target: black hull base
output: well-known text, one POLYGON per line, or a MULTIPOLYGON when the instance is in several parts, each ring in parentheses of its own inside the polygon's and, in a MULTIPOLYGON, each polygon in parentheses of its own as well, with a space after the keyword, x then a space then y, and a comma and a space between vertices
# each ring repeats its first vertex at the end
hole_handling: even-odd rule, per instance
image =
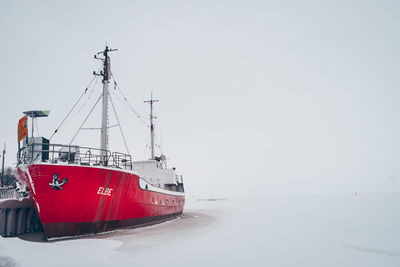
POLYGON ((152 225, 170 220, 179 216, 183 213, 181 212, 177 213, 159 216, 138 218, 123 220, 108 221, 90 222, 62 223, 44 223, 43 226, 44 232, 47 239, 52 239, 69 238, 87 235, 91 235, 120 229, 129 228, 133 228, 152 225))

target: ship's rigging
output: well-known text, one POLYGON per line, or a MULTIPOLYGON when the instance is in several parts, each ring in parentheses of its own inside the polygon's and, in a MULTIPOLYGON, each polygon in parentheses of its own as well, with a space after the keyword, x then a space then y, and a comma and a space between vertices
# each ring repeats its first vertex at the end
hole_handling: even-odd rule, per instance
POLYGON ((94 58, 102 61, 102 65, 98 70, 93 72, 94 76, 59 125, 54 131, 50 138, 50 140, 58 133, 62 126, 72 120, 73 117, 77 115, 86 107, 93 95, 94 89, 98 83, 100 76, 102 79, 103 86, 101 95, 96 100, 87 114, 80 126, 75 133, 69 143, 71 145, 82 129, 83 130, 101 130, 100 145, 100 149, 105 151, 108 150, 108 142, 109 128, 118 127, 127 153, 130 154, 123 129, 114 104, 113 98, 118 100, 123 105, 150 130, 150 143, 151 159, 155 159, 155 147, 161 148, 156 144, 155 139, 154 125, 153 120, 156 118, 153 114, 153 103, 158 102, 158 100, 153 99, 153 95, 151 92, 151 99, 143 102, 150 104, 150 116, 148 120, 143 116, 139 114, 125 95, 119 85, 110 69, 110 58, 108 52, 117 51, 117 49, 110 49, 107 45, 105 50, 97 53, 94 58), (84 127, 87 121, 100 101, 102 99, 102 112, 101 127, 84 127), (109 121, 108 104, 110 101, 112 108, 117 123, 113 125, 109 125, 109 121), (111 82, 113 83, 113 90, 108 89, 111 82), (99 57, 98 55, 102 55, 104 57, 99 57))

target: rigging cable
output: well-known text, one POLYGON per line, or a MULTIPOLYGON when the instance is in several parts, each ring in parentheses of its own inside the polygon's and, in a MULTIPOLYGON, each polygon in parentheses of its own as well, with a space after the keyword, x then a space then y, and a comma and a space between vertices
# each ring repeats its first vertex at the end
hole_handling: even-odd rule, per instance
MULTIPOLYGON (((92 88, 89 94, 87 91, 86 94, 88 94, 86 100, 84 100, 82 99, 83 102, 81 106, 79 107, 78 105, 75 109, 75 112, 71 114, 67 120, 66 119, 65 123, 68 123, 74 119, 77 115, 81 113, 81 112, 87 105, 92 96, 96 86, 97 85, 99 80, 99 76, 95 76, 94 80, 94 84, 92 79, 91 83, 93 83, 90 86, 92 88)), ((102 68, 101 66, 97 72, 99 72, 102 68)), ((87 87, 89 90, 89 86, 87 87)))
MULTIPOLYGON (((81 128, 81 130, 100 130, 103 128, 95 127, 91 127, 87 128, 81 128)), ((107 127, 109 129, 120 125, 117 124, 115 125, 114 125, 107 127)))
POLYGON ((97 78, 100 76, 96 76, 95 81, 92 87, 92 89, 82 106, 78 109, 77 113, 80 113, 87 104, 93 94, 95 87, 97 84, 99 79, 97 78))
POLYGON ((75 134, 71 141, 70 141, 69 145, 71 145, 71 144, 76 137, 79 132, 80 131, 82 127, 85 123, 93 111, 94 109, 97 105, 101 98, 102 98, 103 94, 102 93, 94 105, 85 119, 81 125, 78 130, 75 134))
POLYGON ((75 113, 74 111, 65 122, 65 123, 69 123, 70 121, 74 120, 74 119, 79 113, 80 115, 82 110, 83 111, 88 104, 92 96, 96 86, 99 80, 97 75, 95 79, 95 80, 92 86, 91 85, 92 89, 89 94, 88 92, 85 94, 88 94, 87 98, 84 100, 82 100, 83 102, 81 106, 79 107, 78 105, 75 109, 75 113))
POLYGON ((148 136, 145 146, 142 158, 144 159, 147 151, 148 151, 149 145, 148 145, 150 141, 149 138, 150 140, 150 136, 148 136))
POLYGON ((93 82, 97 77, 98 76, 94 76, 90 83, 89 84, 85 89, 84 91, 81 95, 78 100, 73 106, 70 110, 67 115, 56 129, 49 139, 50 141, 52 138, 58 131, 63 124, 81 100, 84 95, 85 95, 88 89, 93 82))
POLYGON ((136 115, 146 126, 150 128, 150 126, 143 118, 143 116, 142 116, 137 112, 136 111, 130 103, 122 92, 122 91, 117 83, 113 74, 112 72, 111 75, 111 76, 114 82, 114 91, 116 87, 119 91, 126 102, 129 106, 129 107, 136 115))
POLYGON ((122 127, 120 123, 119 119, 112 100, 111 95, 109 95, 109 96, 112 106, 115 116, 117 120, 120 131, 125 145, 125 147, 128 153, 129 156, 130 154, 125 138, 125 137, 123 133, 122 127))
POLYGON ((130 108, 127 104, 127 103, 123 101, 120 97, 121 96, 118 96, 114 91, 116 90, 111 90, 111 93, 119 100, 117 101, 121 101, 119 102, 128 109, 130 109, 130 108))

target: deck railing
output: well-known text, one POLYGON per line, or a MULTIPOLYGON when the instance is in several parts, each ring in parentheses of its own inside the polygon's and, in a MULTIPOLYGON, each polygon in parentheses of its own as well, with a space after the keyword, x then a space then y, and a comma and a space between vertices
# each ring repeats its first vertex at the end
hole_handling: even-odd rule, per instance
POLYGON ((132 163, 131 156, 127 154, 116 152, 111 153, 109 150, 104 150, 93 148, 71 145, 67 145, 43 143, 32 143, 20 149, 17 156, 18 160, 18 164, 24 164, 40 162, 46 162, 56 164, 71 164, 89 166, 101 166, 132 170, 132 163))
POLYGON ((12 186, 8 186, 10 187, 0 187, 0 199, 17 198, 18 194, 16 194, 16 192, 12 186))

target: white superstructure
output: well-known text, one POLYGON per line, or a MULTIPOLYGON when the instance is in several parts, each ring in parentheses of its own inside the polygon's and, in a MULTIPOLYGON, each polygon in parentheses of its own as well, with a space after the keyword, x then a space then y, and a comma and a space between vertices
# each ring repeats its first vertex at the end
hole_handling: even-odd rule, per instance
POLYGON ((147 160, 143 161, 139 161, 133 162, 133 168, 134 172, 142 178, 146 180, 150 183, 157 186, 168 184, 169 185, 177 185, 178 181, 177 176, 174 169, 164 168, 162 162, 155 160, 147 160))

